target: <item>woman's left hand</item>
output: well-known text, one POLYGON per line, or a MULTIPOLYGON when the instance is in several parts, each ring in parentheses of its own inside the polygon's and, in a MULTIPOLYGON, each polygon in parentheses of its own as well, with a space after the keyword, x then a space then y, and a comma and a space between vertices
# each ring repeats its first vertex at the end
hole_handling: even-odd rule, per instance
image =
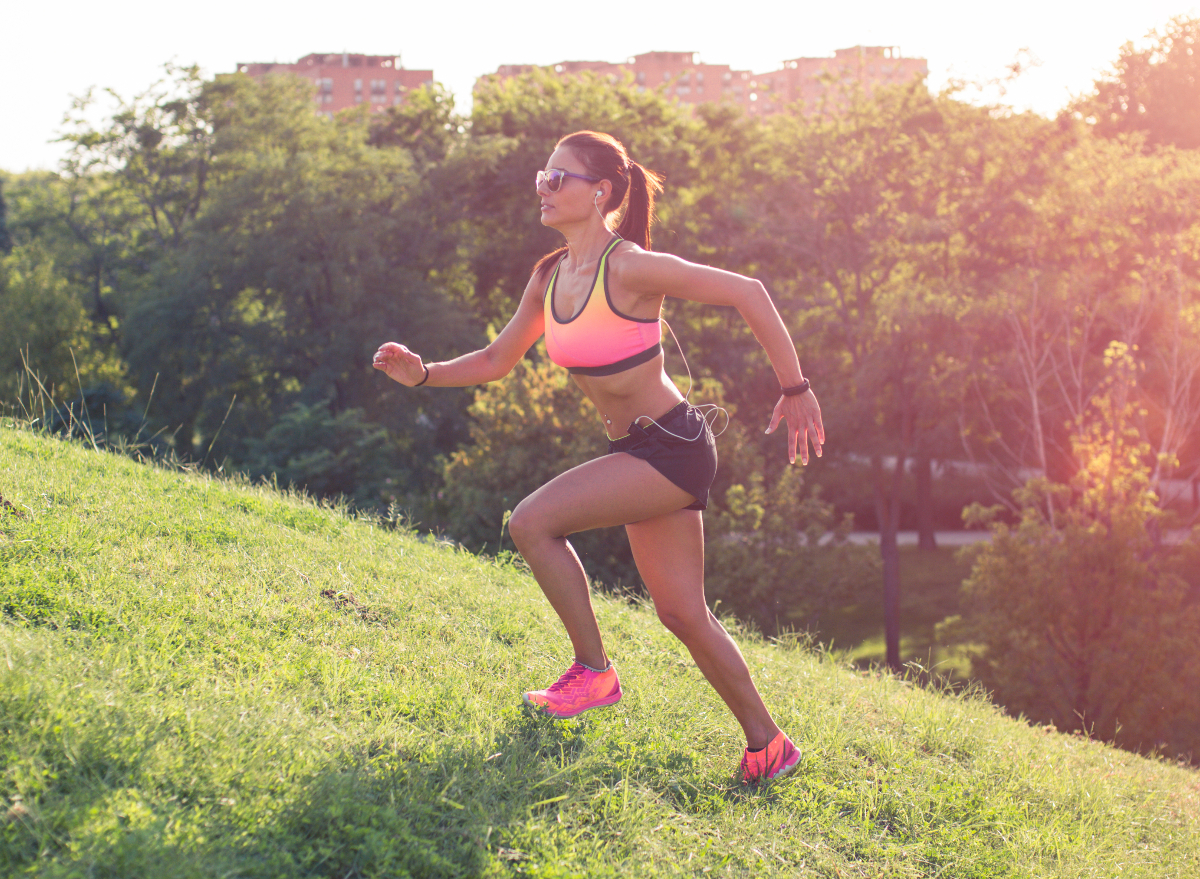
POLYGON ((794 396, 781 395, 775 407, 770 424, 766 431, 767 435, 774 432, 782 419, 786 419, 788 424, 788 450, 790 463, 795 464, 798 446, 802 464, 808 464, 808 444, 810 439, 817 457, 822 457, 822 447, 825 439, 820 407, 814 393, 809 389, 802 394, 794 396))

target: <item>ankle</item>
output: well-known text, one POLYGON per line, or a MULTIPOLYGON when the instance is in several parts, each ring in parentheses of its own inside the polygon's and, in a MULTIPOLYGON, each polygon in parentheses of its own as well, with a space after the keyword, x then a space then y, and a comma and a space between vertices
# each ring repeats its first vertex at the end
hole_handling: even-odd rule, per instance
POLYGON ((753 730, 745 730, 747 743, 746 748, 751 751, 758 751, 767 747, 772 740, 782 732, 778 726, 773 723, 768 727, 764 726, 753 730))
POLYGON ((602 663, 593 664, 578 656, 575 657, 574 661, 591 671, 597 673, 602 673, 608 670, 612 664, 609 658, 605 655, 602 663))

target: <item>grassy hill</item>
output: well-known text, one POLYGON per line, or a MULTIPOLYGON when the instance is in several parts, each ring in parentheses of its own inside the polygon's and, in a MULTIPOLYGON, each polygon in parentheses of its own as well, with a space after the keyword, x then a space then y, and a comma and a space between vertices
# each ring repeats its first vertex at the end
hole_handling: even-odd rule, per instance
POLYGON ((743 789, 735 775, 742 742, 733 719, 650 609, 599 597, 596 608, 627 692, 621 704, 568 721, 549 721, 522 710, 520 691, 551 682, 571 659, 565 634, 531 577, 514 564, 488 560, 274 491, 151 466, 4 427, 0 438, 0 538, 0 874, 58 876, 606 876, 703 875, 855 877, 1200 876, 1200 774, 1008 719, 983 700, 928 692, 791 647, 738 636, 769 705, 806 754, 796 775, 778 784, 743 789))

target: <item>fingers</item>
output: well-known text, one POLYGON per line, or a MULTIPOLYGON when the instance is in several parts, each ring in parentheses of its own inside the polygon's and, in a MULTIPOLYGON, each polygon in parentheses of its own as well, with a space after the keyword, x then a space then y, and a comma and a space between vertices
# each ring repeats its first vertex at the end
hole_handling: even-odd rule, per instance
POLYGON ((810 393, 801 397, 781 397, 774 410, 771 421, 766 433, 770 434, 776 430, 781 420, 786 419, 788 423, 788 454, 790 463, 794 465, 798 452, 802 462, 805 466, 809 461, 809 441, 817 457, 822 457, 825 438, 820 409, 814 397, 809 402, 810 393))
POLYGON ((768 435, 774 432, 777 428, 783 416, 783 411, 782 407, 783 403, 783 398, 777 403, 772 415, 772 417, 768 427, 765 432, 768 435))
POLYGON ((420 357, 403 345, 392 342, 382 344, 374 355, 373 364, 374 368, 385 369, 391 365, 401 365, 407 362, 414 364, 420 362, 420 357))

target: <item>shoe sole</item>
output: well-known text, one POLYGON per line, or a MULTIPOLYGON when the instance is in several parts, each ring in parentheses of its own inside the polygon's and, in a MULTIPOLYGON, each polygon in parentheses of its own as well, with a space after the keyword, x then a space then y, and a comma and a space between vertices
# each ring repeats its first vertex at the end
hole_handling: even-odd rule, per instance
POLYGON ((752 780, 747 780, 743 779, 742 784, 747 785, 779 780, 793 772, 799 765, 801 761, 802 755, 798 748, 794 750, 795 756, 794 762, 790 764, 786 764, 782 767, 773 775, 764 775, 752 780))
POLYGON ((623 693, 619 691, 617 693, 573 712, 568 713, 555 711, 530 700, 527 694, 523 694, 523 699, 526 705, 548 716, 558 719, 567 719, 576 716, 594 708, 604 707, 617 703, 622 697, 623 693))
POLYGON ((795 756, 795 760, 790 765, 786 764, 782 767, 772 776, 765 777, 765 780, 773 781, 778 780, 788 775, 796 769, 800 764, 802 755, 797 748, 795 756))

